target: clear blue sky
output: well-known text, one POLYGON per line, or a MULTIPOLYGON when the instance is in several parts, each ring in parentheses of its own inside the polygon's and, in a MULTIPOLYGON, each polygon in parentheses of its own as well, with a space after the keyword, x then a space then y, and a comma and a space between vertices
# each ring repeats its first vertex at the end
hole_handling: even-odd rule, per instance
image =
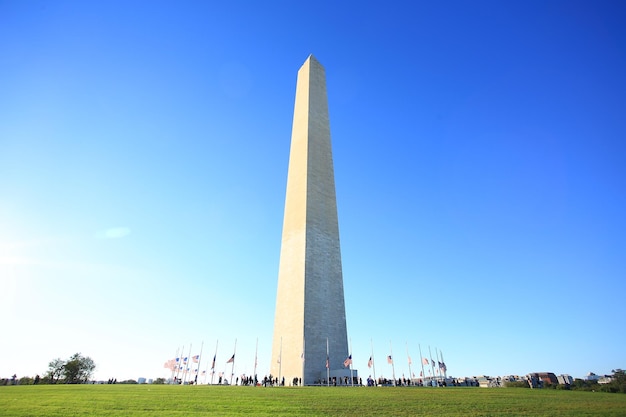
POLYGON ((348 330, 356 369, 365 377, 373 340, 377 376, 392 376, 384 359, 393 347, 396 375, 408 374, 406 351, 418 363, 418 347, 442 351, 451 376, 524 374, 544 370, 581 377, 590 371, 601 374, 626 365, 624 305, 626 278, 626 8, 621 1, 312 2, 161 2, 3 1, 0 6, 0 377, 44 374, 50 360, 80 352, 96 360, 96 379, 169 376, 163 365, 183 345, 197 355, 204 340, 205 361, 217 350, 218 372, 225 369, 237 338, 236 374, 252 374, 257 337, 260 376, 268 373, 296 72, 311 52, 326 68, 340 226, 348 330))

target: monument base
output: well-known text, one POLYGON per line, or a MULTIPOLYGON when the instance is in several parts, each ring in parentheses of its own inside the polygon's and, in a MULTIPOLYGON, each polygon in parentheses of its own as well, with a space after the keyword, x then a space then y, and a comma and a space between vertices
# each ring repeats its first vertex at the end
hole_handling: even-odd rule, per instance
POLYGON ((324 386, 328 385, 333 386, 355 386, 360 384, 360 382, 358 374, 358 370, 353 369, 351 372, 348 368, 339 369, 331 370, 329 372, 321 371, 318 379, 315 383, 315 385, 320 385, 324 386))

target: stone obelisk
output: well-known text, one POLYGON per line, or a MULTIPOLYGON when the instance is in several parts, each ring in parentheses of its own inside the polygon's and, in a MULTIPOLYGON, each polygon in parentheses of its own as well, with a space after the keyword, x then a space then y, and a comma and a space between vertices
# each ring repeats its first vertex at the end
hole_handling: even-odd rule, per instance
POLYGON ((348 354, 348 349, 340 246, 326 85, 325 70, 311 54, 298 72, 291 141, 276 303, 271 371, 273 377, 285 378, 286 384, 291 384, 293 378, 301 378, 304 384, 312 384, 327 378, 327 371, 331 376, 351 375, 342 365, 348 354))

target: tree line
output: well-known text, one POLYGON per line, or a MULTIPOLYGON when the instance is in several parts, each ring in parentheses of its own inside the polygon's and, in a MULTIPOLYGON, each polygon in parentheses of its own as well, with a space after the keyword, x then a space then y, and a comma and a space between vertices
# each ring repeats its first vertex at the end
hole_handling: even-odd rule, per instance
POLYGON ((18 380, 15 374, 11 379, 2 379, 3 385, 14 384, 24 385, 43 384, 80 384, 88 382, 91 378, 96 367, 95 363, 92 358, 83 355, 79 353, 76 353, 65 360, 59 358, 52 360, 48 365, 48 369, 41 378, 38 374, 34 378, 30 377, 22 377, 18 380))
MULTIPOLYGON (((47 370, 41 378, 39 374, 34 377, 24 376, 17 379, 17 374, 10 378, 4 378, 0 380, 0 385, 27 385, 50 384, 82 384, 90 382, 96 367, 95 363, 92 358, 83 355, 78 352, 66 359, 57 358, 49 362, 47 370)), ((111 379, 108 384, 137 384, 137 380, 131 380, 117 381, 117 379, 111 379)), ((164 378, 158 378, 152 383, 157 384, 163 384, 166 382, 164 378)))

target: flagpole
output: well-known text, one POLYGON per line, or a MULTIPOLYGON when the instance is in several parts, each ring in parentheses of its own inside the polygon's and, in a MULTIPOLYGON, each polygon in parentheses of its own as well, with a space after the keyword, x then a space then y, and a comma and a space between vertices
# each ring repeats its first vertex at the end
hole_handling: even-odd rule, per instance
POLYGON ((195 373, 195 385, 197 385, 198 380, 198 376, 200 372, 200 367, 202 355, 203 348, 203 344, 204 342, 202 340, 201 344, 201 348, 200 353, 198 356, 198 362, 197 369, 195 373))
POLYGON ((443 368, 444 374, 444 378, 448 379, 447 378, 447 366, 445 364, 443 356, 441 349, 439 352, 441 357, 441 360, 443 368))
POLYGON ((422 383, 425 378, 424 367, 424 365, 423 361, 424 359, 422 355, 421 349, 421 345, 419 343, 418 345, 420 356, 420 361, 422 372, 422 383))
POLYGON ((212 370, 211 375, 211 385, 213 385, 214 379, 215 370, 216 360, 216 355, 218 347, 219 340, 217 340, 216 343, 215 353, 214 356, 211 369, 212 370))
POLYGON ((186 367, 183 373, 183 385, 187 382, 187 378, 189 371, 189 366, 191 359, 191 354, 192 344, 190 344, 189 351, 189 353, 186 359, 187 359, 186 363, 186 367))
POLYGON ((395 372, 395 368, 393 358, 393 354, 391 340, 390 341, 390 351, 391 355, 390 356, 392 368, 393 386, 396 386, 395 372))
POLYGON ((438 355, 440 356, 440 362, 438 356, 438 363, 440 371, 440 376, 443 372, 444 378, 444 382, 446 378, 447 380, 447 370, 445 364, 443 360, 443 356, 441 350, 435 350, 438 351, 438 355))
POLYGON ((377 386, 377 383, 375 371, 375 364, 373 348, 373 342, 371 338, 371 353, 372 367, 374 379, 374 382, 377 386))
POLYGON ((328 336, 327 338, 327 357, 326 361, 327 375, 327 386, 330 386, 330 370, 329 351, 329 347, 328 336))
POLYGON ((411 358, 409 354, 408 347, 408 342, 405 342, 406 344, 407 357, 408 361, 409 373, 409 380, 411 383, 412 377, 411 363, 412 364, 411 358))
POLYGON ((173 368, 171 369, 172 373, 170 378, 170 382, 173 382, 174 375, 176 371, 178 365, 176 361, 176 357, 177 358, 180 360, 179 352, 179 348, 177 348, 176 353, 176 354, 174 362, 176 366, 176 368, 173 368))
POLYGON ((282 367, 282 335, 281 337, 279 355, 279 369, 278 382, 278 386, 280 386, 281 377, 282 367))
POLYGON ((441 380, 442 376, 441 365, 438 354, 438 349, 439 348, 435 347, 435 355, 437 359, 437 364, 435 368, 435 369, 438 375, 439 380, 441 380))
POLYGON ((177 366, 176 377, 175 375, 176 381, 178 383, 180 372, 181 368, 182 370, 182 365, 184 353, 184 344, 181 349, 181 352, 177 366))
MULTIPOLYGON (((254 378, 253 381, 256 381, 257 367, 258 349, 258 336, 256 340, 255 357, 254 367, 253 378, 254 378)), ((256 387, 256 382, 254 382, 254 383, 256 387)))
POLYGON ((430 345, 429 347, 429 355, 431 363, 432 375, 433 379, 434 377, 436 381, 437 380, 436 375, 435 377, 434 362, 432 359, 432 355, 430 345))
POLYGON ((303 342, 302 361, 302 380, 300 385, 303 386, 305 385, 305 361, 306 355, 305 357, 306 351, 306 341, 304 337, 303 338, 303 342))
POLYGON ((435 347, 435 356, 437 359, 435 369, 436 373, 437 372, 439 380, 441 377, 441 369, 440 365, 441 363, 439 359, 438 353, 438 349, 439 348, 435 347))
POLYGON ((349 364, 350 370, 350 376, 351 384, 352 388, 354 386, 354 382, 352 368, 352 362, 351 345, 351 337, 350 340, 350 349, 349 356, 350 360, 349 364))
POLYGON ((231 367, 231 379, 230 384, 233 385, 234 370, 235 358, 236 351, 237 339, 235 339, 235 344, 234 348, 233 359, 231 367))

